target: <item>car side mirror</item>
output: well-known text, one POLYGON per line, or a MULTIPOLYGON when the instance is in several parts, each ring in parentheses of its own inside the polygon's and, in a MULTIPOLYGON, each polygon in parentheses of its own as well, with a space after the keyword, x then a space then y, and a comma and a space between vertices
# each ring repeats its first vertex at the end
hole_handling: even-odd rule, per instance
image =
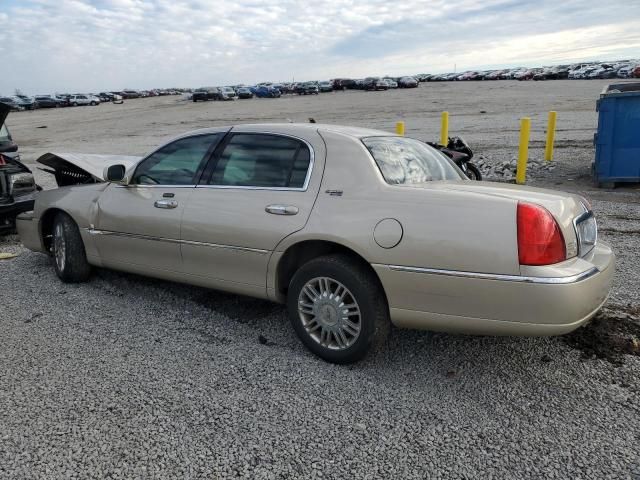
POLYGON ((124 165, 120 164, 115 164, 117 165, 112 165, 106 168, 105 179, 110 182, 123 183, 126 173, 126 169, 124 165))

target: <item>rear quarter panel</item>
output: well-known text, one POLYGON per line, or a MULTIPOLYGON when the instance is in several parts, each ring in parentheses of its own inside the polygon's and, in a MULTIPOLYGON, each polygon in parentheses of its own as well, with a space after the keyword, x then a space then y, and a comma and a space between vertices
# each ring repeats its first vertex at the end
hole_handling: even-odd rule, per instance
POLYGON ((321 131, 327 146, 327 160, 319 195, 306 227, 301 231, 289 237, 278 246, 277 251, 283 251, 297 242, 310 239, 322 239, 339 243, 355 251, 371 263, 507 274, 519 274, 516 223, 516 201, 509 199, 447 189, 447 182, 436 182, 423 188, 390 185, 385 182, 377 166, 359 139, 329 131, 321 131), (385 218, 395 218, 403 227, 402 241, 394 248, 383 248, 376 243, 373 233, 377 224, 385 218), (343 191, 341 196, 330 195, 327 191, 343 191))

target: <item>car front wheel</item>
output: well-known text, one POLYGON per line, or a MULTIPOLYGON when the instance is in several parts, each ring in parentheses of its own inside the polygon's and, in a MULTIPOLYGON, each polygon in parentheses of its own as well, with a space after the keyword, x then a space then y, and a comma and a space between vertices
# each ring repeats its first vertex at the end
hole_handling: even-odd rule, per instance
POLYGON ((312 260, 302 266, 295 274, 290 283, 287 302, 290 320, 294 329, 301 340, 312 352, 327 361, 340 364, 352 363, 361 359, 370 351, 383 344, 387 337, 390 329, 389 312, 384 293, 374 273, 365 266, 345 255, 327 255, 312 260))
POLYGON ((58 213, 54 219, 52 241, 52 250, 56 274, 63 282, 70 283, 76 283, 86 281, 89 277, 91 268, 87 260, 84 245, 78 227, 71 217, 64 213, 58 213))

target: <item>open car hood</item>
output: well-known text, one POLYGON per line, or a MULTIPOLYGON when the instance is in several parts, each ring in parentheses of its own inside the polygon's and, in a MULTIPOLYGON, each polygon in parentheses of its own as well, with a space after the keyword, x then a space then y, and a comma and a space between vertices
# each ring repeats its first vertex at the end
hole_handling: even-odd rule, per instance
POLYGON ((41 169, 55 175, 58 186, 64 186, 78 184, 105 182, 104 172, 106 167, 113 165, 120 164, 124 165, 127 170, 141 160, 143 157, 118 155, 87 154, 79 153, 61 153, 49 152, 38 158, 37 162, 50 168, 51 169, 41 169))
POLYGON ((0 102, 0 127, 3 125, 11 109, 12 108, 8 105, 0 102))

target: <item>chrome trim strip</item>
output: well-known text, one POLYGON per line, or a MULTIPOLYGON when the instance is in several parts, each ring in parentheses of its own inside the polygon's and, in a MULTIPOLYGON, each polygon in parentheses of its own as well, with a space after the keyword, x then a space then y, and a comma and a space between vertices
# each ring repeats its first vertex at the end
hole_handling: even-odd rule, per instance
POLYGON ((95 235, 116 236, 146 240, 186 245, 200 246, 214 248, 221 248, 239 251, 244 251, 264 255, 270 253, 270 251, 261 249, 228 245, 216 244, 212 243, 168 238, 120 232, 101 230, 91 228, 84 228, 91 235, 95 235))
POLYGON ((494 274, 462 271, 439 269, 416 267, 392 265, 373 264, 377 266, 387 267, 392 270, 410 273, 417 273, 439 275, 488 280, 542 284, 568 284, 580 282, 598 273, 599 269, 595 266, 588 270, 577 274, 565 277, 539 277, 499 274, 494 274))
POLYGON ((149 184, 127 184, 123 185, 116 185, 116 188, 163 188, 167 189, 182 188, 195 188, 197 185, 171 185, 149 184))
POLYGON ((230 189, 243 190, 258 190, 281 191, 294 191, 303 192, 307 190, 306 188, 300 188, 278 187, 266 187, 244 186, 222 185, 197 185, 196 188, 199 189, 219 189, 226 190, 230 189))

